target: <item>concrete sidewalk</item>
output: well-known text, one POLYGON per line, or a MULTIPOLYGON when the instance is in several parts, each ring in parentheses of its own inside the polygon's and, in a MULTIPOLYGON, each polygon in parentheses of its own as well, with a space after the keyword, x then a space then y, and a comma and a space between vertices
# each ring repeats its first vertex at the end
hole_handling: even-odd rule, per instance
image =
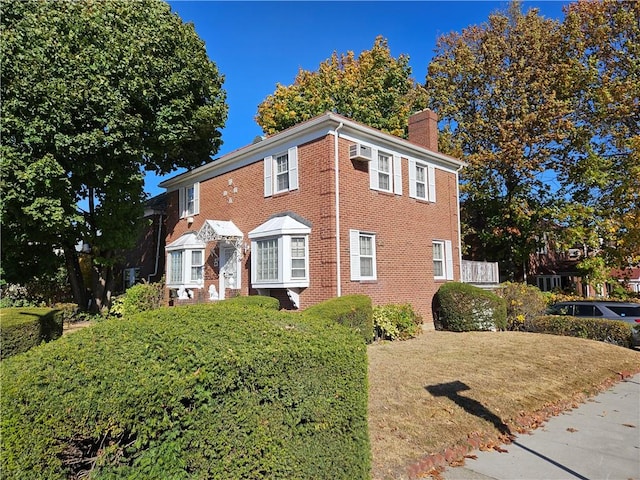
POLYGON ((464 467, 448 467, 440 476, 446 480, 640 480, 640 375, 636 375, 615 385, 610 389, 594 397, 570 412, 550 418, 546 424, 527 435, 519 435, 512 444, 502 446, 509 453, 500 453, 496 451, 482 451, 472 452, 478 459, 466 459, 464 467))

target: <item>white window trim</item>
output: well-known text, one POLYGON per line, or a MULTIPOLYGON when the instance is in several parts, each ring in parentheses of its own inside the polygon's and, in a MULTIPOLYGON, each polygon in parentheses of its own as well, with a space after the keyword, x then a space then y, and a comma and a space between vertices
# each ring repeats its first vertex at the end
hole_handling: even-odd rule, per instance
MULTIPOLYGON (((443 275, 435 275, 435 267, 434 270, 434 279, 439 280, 454 280, 453 264, 453 260, 452 243, 450 240, 432 240, 432 246, 439 243, 442 247, 444 258, 439 260, 443 262, 443 275)), ((433 246, 432 248, 432 259, 435 265, 436 260, 433 256, 433 246)))
POLYGON ((416 199, 436 203, 435 167, 433 165, 414 159, 409 158, 409 196, 416 199), (417 195, 417 190, 416 167, 419 166, 425 168, 425 197, 421 197, 417 195))
POLYGON ((311 228, 287 216, 288 217, 277 217, 266 222, 248 234, 251 241, 251 279, 252 287, 256 289, 287 288, 304 288, 309 286, 310 273, 309 268, 309 239, 311 228), (258 241, 276 239, 278 252, 278 275, 276 279, 258 279, 258 241), (305 277, 292 277, 292 267, 291 238, 305 238, 305 277), (276 221, 276 227, 272 222, 276 221), (279 219, 283 222, 278 223, 279 219))
POLYGON ((269 197, 275 194, 283 193, 299 189, 298 168, 298 148, 295 146, 290 148, 285 152, 279 152, 278 154, 265 157, 263 161, 264 167, 263 177, 264 181, 264 198, 269 197), (278 191, 277 179, 276 158, 286 153, 288 157, 288 170, 289 188, 278 191))
POLYGON ((186 288, 202 288, 204 284, 204 272, 206 260, 205 257, 205 248, 189 248, 185 249, 167 249, 166 271, 167 269, 166 282, 168 288, 178 288, 182 286, 186 288), (192 261, 192 251, 200 251, 202 256, 202 264, 198 266, 202 267, 202 279, 193 281, 191 273, 192 261), (173 281, 172 276, 172 268, 171 255, 177 252, 182 252, 182 258, 181 279, 178 281, 173 281))
POLYGON ((179 204, 180 218, 185 218, 189 216, 199 215, 199 195, 200 185, 199 181, 194 183, 186 186, 179 189, 179 204), (194 210, 192 213, 188 212, 187 197, 188 197, 187 193, 192 187, 194 191, 194 210))
POLYGON ((350 277, 352 281, 372 281, 377 280, 377 265, 376 242, 376 236, 374 233, 351 229, 349 230, 350 240, 350 277), (360 236, 367 236, 372 238, 372 255, 373 259, 372 272, 372 276, 361 276, 360 259, 361 259, 360 250, 360 236))
POLYGON ((390 193, 394 193, 398 195, 402 195, 402 163, 400 155, 384 150, 380 150, 376 148, 372 148, 372 160, 369 164, 370 184, 370 188, 374 190, 390 193), (381 154, 389 157, 390 163, 389 168, 389 172, 384 172, 389 175, 389 189, 382 189, 379 184, 379 158, 381 154))

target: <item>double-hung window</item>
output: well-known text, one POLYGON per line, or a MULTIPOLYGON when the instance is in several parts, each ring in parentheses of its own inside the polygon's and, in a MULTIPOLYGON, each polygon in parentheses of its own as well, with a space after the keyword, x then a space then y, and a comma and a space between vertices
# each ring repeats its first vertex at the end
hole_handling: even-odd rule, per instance
POLYGON ((306 237, 291 237, 291 278, 301 279, 302 278, 306 278, 306 265, 307 261, 306 244, 306 237))
POLYGON ((391 156, 385 153, 380 152, 378 155, 378 189, 386 191, 391 191, 391 156))
POLYGON ((409 159, 409 173, 410 197, 431 202, 436 202, 435 176, 435 170, 434 166, 413 159, 409 159))
POLYGON ((285 151, 264 158, 264 197, 268 197, 274 194, 282 193, 298 189, 298 152, 297 147, 292 147, 285 151))
POLYGON ((357 281, 364 280, 376 280, 377 276, 376 263, 376 237, 374 233, 362 232, 358 230, 350 230, 350 258, 351 280, 357 281))
POLYGON ((373 148, 372 147, 373 159, 369 163, 370 185, 370 189, 402 195, 402 177, 401 156, 373 148))
POLYGON ((203 279, 203 269, 204 265, 203 260, 203 250, 190 250, 191 256, 191 283, 202 283, 203 279))
POLYGON ((183 218, 199 214, 199 182, 195 183, 179 189, 179 199, 180 217, 183 218))
POLYGON ((433 270, 435 279, 442 280, 453 280, 453 269, 452 242, 448 240, 443 241, 437 240, 432 241, 433 270))

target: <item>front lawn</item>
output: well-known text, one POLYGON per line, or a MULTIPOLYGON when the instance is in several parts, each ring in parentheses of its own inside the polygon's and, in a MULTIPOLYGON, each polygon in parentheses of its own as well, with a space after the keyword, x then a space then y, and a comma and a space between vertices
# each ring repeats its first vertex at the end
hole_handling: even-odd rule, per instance
POLYGON ((368 347, 369 367, 369 428, 372 447, 374 479, 401 479, 426 473, 438 454, 450 454, 457 445, 460 451, 470 448, 498 444, 509 435, 533 427, 547 416, 574 405, 625 375, 640 372, 640 352, 595 341, 569 337, 517 332, 477 332, 459 333, 434 331, 404 342, 373 344, 368 347))

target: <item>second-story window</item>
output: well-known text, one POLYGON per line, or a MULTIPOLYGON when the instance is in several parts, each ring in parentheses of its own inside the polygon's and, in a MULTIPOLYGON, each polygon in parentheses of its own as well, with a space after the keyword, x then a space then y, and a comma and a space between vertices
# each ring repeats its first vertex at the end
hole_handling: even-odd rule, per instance
POLYGON ((179 190, 179 198, 181 217, 182 218, 199 214, 199 184, 197 181, 196 183, 183 187, 179 190))
POLYGON ((378 154, 378 186, 380 190, 389 191, 391 190, 391 156, 382 152, 378 154))
POLYGON ((284 153, 275 157, 276 175, 276 192, 289 191, 289 170, 288 153, 284 153))
POLYGON ((431 165, 410 158, 409 163, 409 175, 410 197, 431 202, 436 202, 435 179, 435 168, 431 165))
POLYGON ((370 189, 386 192, 394 193, 398 195, 402 195, 402 161, 399 155, 379 150, 372 148, 373 154, 373 160, 369 163, 370 185, 370 189))
POLYGON ((264 197, 269 197, 275 194, 286 192, 298 189, 298 151, 297 147, 292 147, 285 151, 264 158, 264 197))

